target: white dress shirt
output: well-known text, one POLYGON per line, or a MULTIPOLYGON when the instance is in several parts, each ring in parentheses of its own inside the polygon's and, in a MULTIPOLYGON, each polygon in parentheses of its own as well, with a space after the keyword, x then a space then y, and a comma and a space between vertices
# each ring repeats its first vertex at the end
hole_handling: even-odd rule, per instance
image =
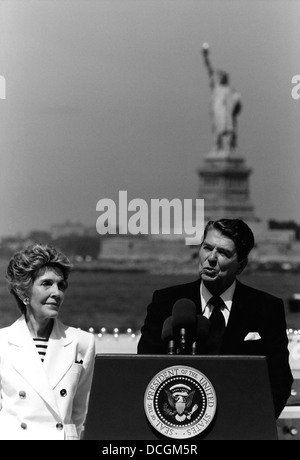
MULTIPOLYGON (((227 325, 232 305, 232 301, 236 286, 236 281, 234 281, 228 289, 222 293, 219 297, 224 301, 225 307, 221 310, 225 319, 225 324, 227 325)), ((209 302, 209 301, 213 296, 202 282, 200 284, 200 297, 202 309, 202 314, 208 319, 211 313, 212 313, 213 307, 209 302)))

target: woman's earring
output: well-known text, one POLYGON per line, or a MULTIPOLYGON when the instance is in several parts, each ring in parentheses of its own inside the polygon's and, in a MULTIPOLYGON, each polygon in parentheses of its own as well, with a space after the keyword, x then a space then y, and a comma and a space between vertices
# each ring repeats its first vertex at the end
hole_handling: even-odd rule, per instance
POLYGON ((29 303, 29 298, 27 297, 26 296, 23 300, 24 305, 26 305, 26 307, 29 303))

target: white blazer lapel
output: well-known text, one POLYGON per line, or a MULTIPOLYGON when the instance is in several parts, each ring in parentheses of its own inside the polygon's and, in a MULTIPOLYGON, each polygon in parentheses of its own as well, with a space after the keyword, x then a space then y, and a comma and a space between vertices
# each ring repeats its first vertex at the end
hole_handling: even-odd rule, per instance
POLYGON ((10 350, 12 358, 12 364, 15 369, 50 406, 59 413, 54 396, 51 389, 42 363, 37 351, 33 340, 28 329, 24 316, 21 316, 11 327, 10 334, 8 339, 10 346, 10 350))
POLYGON ((63 325, 57 318, 54 322, 53 330, 49 338, 48 346, 44 362, 44 367, 47 374, 49 383, 52 389, 54 389, 64 376, 73 364, 75 355, 72 351, 71 341, 73 341, 73 337, 68 332, 67 327, 63 325))

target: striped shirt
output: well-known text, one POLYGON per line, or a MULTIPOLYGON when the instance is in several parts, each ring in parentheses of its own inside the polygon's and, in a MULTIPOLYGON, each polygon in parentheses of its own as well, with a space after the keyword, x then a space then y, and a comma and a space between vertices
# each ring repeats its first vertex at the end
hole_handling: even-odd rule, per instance
POLYGON ((33 338, 36 347, 39 355, 40 355, 41 359, 42 363, 43 362, 45 357, 48 344, 48 339, 42 338, 33 338))

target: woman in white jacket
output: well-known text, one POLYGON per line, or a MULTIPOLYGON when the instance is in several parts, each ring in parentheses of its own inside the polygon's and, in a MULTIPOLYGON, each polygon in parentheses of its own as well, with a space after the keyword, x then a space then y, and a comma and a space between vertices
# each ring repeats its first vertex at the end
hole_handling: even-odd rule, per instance
POLYGON ((0 439, 23 440, 51 440, 80 439, 86 417, 95 361, 95 341, 94 334, 65 325, 57 319, 64 297, 71 265, 67 257, 56 249, 48 245, 34 244, 14 255, 8 264, 7 279, 10 290, 16 300, 22 314, 11 326, 0 329, 0 439))

